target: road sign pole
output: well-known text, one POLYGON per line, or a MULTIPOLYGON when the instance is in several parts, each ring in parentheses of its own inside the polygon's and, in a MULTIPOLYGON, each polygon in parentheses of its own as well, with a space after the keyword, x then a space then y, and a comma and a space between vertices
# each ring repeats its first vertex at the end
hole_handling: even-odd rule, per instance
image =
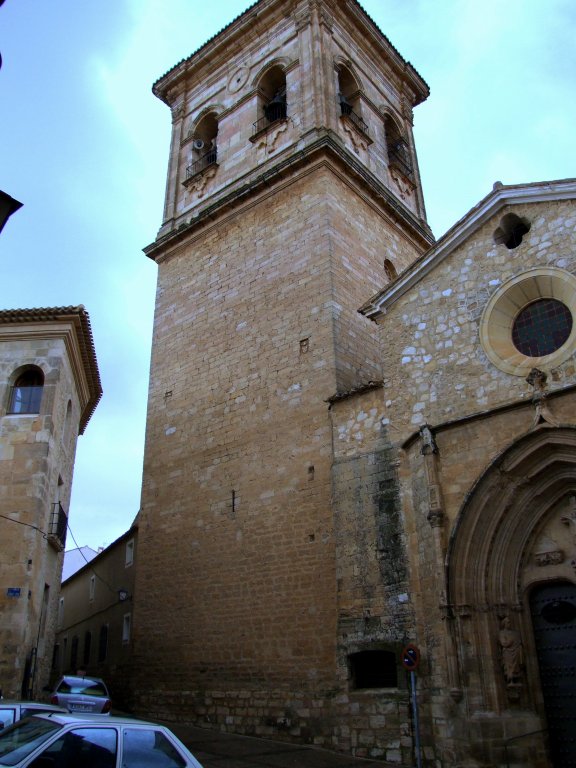
POLYGON ((414 722, 415 751, 417 764, 417 768, 422 768, 420 740, 419 712, 418 710, 416 674, 414 670, 410 670, 412 704, 413 706, 414 722))

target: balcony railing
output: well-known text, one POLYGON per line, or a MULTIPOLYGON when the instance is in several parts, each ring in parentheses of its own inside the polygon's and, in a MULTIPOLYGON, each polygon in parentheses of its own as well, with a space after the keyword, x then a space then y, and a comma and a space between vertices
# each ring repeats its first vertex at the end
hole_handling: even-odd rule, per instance
POLYGON ((388 157, 390 166, 397 168, 405 176, 409 179, 411 179, 413 175, 413 168, 410 160, 408 143, 405 140, 401 139, 391 145, 388 149, 388 157))
POLYGON ((216 164, 217 160, 217 150, 215 146, 201 156, 194 162, 186 168, 186 180, 190 179, 210 166, 216 164))
POLYGON ((67 516, 59 502, 56 502, 51 513, 48 531, 48 541, 57 549, 62 551, 65 547, 68 523, 67 520, 67 516))
POLYGON ((347 101, 340 100, 341 115, 348 118, 355 126, 359 130, 364 134, 368 134, 368 126, 361 116, 354 111, 352 107, 347 101))
POLYGON ((258 120, 253 125, 253 136, 267 129, 270 125, 287 119, 287 106, 285 101, 277 101, 275 102, 271 102, 264 106, 264 116, 258 120))

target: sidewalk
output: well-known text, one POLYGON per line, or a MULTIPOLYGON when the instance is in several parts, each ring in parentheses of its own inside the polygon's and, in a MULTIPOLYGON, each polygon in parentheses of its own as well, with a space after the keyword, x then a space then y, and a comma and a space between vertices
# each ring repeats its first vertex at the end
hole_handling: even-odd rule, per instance
POLYGON ((205 768, 393 768, 404 768, 397 763, 393 764, 375 760, 357 758, 305 745, 297 745, 259 738, 222 733, 212 730, 166 722, 165 724, 178 736, 205 768))

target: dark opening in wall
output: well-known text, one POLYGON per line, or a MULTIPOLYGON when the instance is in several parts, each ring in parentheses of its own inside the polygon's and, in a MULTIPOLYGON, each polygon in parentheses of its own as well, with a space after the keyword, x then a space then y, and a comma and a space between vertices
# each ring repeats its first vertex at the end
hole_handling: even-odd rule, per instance
POLYGON ((514 249, 519 246, 522 242, 524 235, 530 231, 531 225, 527 218, 521 218, 512 212, 504 216, 501 221, 499 227, 495 230, 493 238, 495 243, 499 245, 504 244, 509 250, 514 249))
POLYGON ((397 271, 393 263, 389 259, 385 259, 384 264, 384 268, 385 274, 389 282, 397 278, 397 271))
POLYGON ((398 676, 396 655, 393 651, 377 650, 367 650, 348 655, 352 688, 357 689, 386 688, 396 688, 398 684, 398 676))
POLYGON ((258 92, 259 108, 260 128, 266 127, 265 126, 287 118, 287 92, 286 75, 280 66, 274 66, 264 75, 259 84, 258 92))

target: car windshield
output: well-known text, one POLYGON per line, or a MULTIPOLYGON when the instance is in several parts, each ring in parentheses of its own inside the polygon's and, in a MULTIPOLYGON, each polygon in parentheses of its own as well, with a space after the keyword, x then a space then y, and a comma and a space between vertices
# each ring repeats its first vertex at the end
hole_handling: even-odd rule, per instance
POLYGON ((50 738, 52 734, 61 729, 61 725, 47 720, 34 717, 29 717, 20 721, 0 732, 0 766, 13 766, 50 738))
POLYGON ((65 678, 58 687, 57 692, 63 694, 78 694, 99 697, 107 697, 108 695, 105 685, 101 681, 88 678, 65 678))

